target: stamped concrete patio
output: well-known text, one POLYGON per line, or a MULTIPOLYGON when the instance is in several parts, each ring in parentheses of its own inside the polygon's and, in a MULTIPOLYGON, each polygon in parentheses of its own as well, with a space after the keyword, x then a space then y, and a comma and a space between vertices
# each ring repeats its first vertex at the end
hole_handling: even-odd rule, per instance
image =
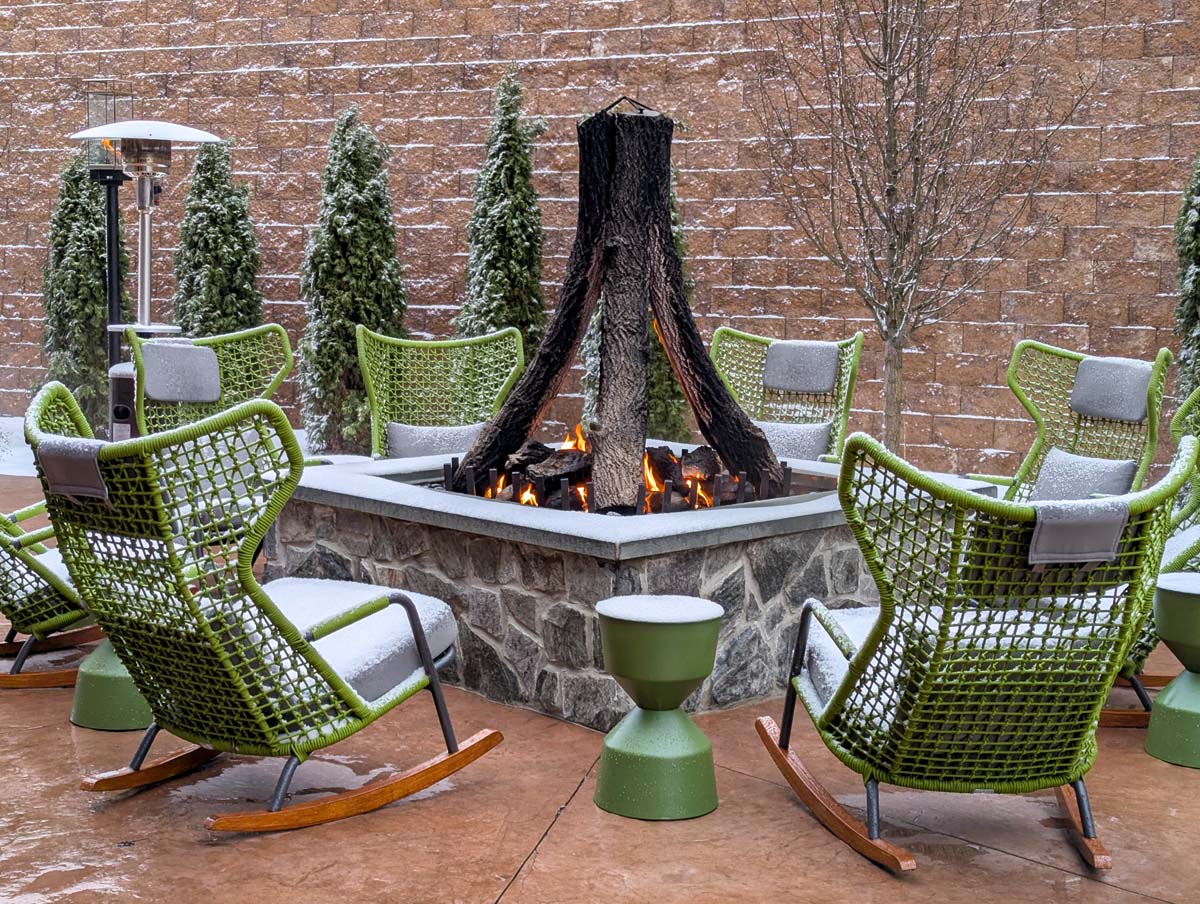
MULTIPOLYGON (((591 801, 602 734, 452 688, 447 696, 461 736, 491 726, 507 736, 500 748, 426 793, 365 816, 294 832, 260 836, 219 836, 202 828, 206 814, 262 804, 274 782, 278 763, 230 755, 176 782, 133 793, 95 796, 77 789, 80 775, 117 767, 127 761, 137 741, 137 733, 109 734, 69 725, 70 690, 7 691, 1 699, 0 768, 7 777, 0 819, 0 900, 25 904, 66 901, 447 902, 729 902, 733 901, 894 902, 1194 902, 1198 897, 1193 834, 1200 821, 1200 772, 1161 764, 1142 753, 1143 731, 1102 729, 1099 760, 1088 781, 1101 835, 1113 854, 1115 869, 1099 878, 1088 873, 1066 840, 1051 793, 1020 797, 923 793, 883 789, 884 834, 915 852, 918 872, 897 880, 851 852, 815 821, 787 788, 754 734, 753 717, 780 711, 776 699, 698 717, 714 744, 720 807, 710 816, 682 823, 641 823, 603 813, 591 801)), ((298 799, 364 783, 384 771, 413 764, 436 752, 439 737, 433 707, 421 698, 300 767, 294 789, 298 799)), ((861 806, 862 782, 838 764, 805 725, 796 748, 842 802, 861 806)), ((0 479, 0 493, 12 509, 33 497, 33 482, 0 479)))

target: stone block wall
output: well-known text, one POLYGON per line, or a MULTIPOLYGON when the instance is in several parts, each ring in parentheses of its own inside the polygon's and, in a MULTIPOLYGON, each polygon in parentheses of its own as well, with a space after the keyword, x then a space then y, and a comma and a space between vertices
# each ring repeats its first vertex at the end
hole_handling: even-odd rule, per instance
MULTIPOLYGON (((0 5, 0 179, 0 414, 20 413, 43 376, 40 283, 55 177, 84 118, 81 79, 105 75, 134 79, 141 99, 139 115, 185 122, 235 139, 234 169, 254 187, 251 204, 262 246, 267 315, 298 337, 303 319, 298 276, 306 229, 316 220, 324 149, 335 113, 354 102, 395 151, 389 165, 414 334, 443 336, 462 295, 471 189, 489 119, 492 86, 510 62, 519 65, 531 112, 545 116, 550 129, 536 144, 535 173, 547 230, 545 290, 553 305, 575 223, 576 118, 628 93, 687 122, 674 148, 699 321, 706 337, 721 323, 785 338, 837 338, 871 327, 857 301, 788 226, 757 165, 746 20, 762 13, 755 0, 127 0, 46 0, 0 5)), ((1200 0, 1113 0, 1087 5, 1076 26, 1057 33, 1052 50, 1067 77, 1076 71, 1096 87, 1068 131, 1035 203, 1057 222, 1018 250, 961 311, 922 334, 906 354, 908 455, 926 468, 1011 472, 1033 434, 1003 380, 1013 342, 1026 336, 1097 353, 1148 357, 1170 343, 1175 273, 1170 232, 1190 160, 1200 149, 1200 56, 1195 39, 1200 0)), ((190 158, 180 154, 156 217, 156 315, 169 317, 170 262, 190 158)), ((881 390, 879 344, 867 342, 852 427, 875 431, 881 390)), ((551 413, 557 423, 576 419, 580 400, 567 397, 551 413)), ((132 230, 132 192, 126 191, 127 222, 132 230)))
POLYGON ((620 563, 293 500, 284 509, 267 543, 268 577, 289 575, 373 582, 442 598, 452 607, 459 623, 458 661, 450 678, 501 702, 526 705, 604 731, 626 712, 631 701, 604 670, 594 603, 609 596, 636 593, 700 595, 725 607, 714 673, 686 704, 693 710, 708 710, 782 692, 802 602, 812 596, 836 607, 878 600, 851 533, 845 526, 625 561, 620 563))

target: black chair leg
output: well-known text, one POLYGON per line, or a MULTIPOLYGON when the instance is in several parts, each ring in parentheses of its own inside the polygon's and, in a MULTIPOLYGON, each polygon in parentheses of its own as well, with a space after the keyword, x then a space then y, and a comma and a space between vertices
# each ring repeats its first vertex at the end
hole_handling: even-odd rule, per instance
POLYGON ((790 742, 790 734, 793 726, 797 697, 793 682, 794 677, 798 675, 803 667, 812 615, 811 607, 805 604, 802 609, 793 655, 786 680, 785 703, 779 733, 779 745, 782 750, 787 750, 790 742))
POLYGON ((1152 700, 1147 690, 1136 674, 1129 677, 1129 682, 1139 699, 1145 711, 1149 712, 1152 711, 1152 700))
POLYGON ((159 730, 157 723, 151 722, 147 728, 131 761, 129 767, 131 771, 138 771, 141 767, 159 730))
POLYGON ((1084 837, 1091 839, 1096 838, 1095 825, 1086 788, 1081 778, 1072 783, 1080 816, 1081 827, 1084 837))
POLYGON ((276 785, 268 808, 271 813, 280 810, 296 769, 300 763, 300 759, 293 753, 285 763, 276 785))
POLYGON ((877 840, 880 836, 880 830, 879 826, 880 820, 879 805, 878 782, 875 778, 866 780, 867 814, 866 824, 869 840, 877 840))

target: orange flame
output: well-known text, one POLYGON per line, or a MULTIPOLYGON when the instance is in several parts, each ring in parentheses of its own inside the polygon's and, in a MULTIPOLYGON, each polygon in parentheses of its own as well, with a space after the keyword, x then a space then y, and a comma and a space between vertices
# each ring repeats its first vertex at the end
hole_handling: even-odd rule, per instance
POLYGON ((538 507, 539 504, 535 490, 534 485, 530 482, 520 494, 519 501, 522 504, 538 507))
POLYGON ((588 501, 586 485, 580 485, 573 488, 578 497, 583 511, 588 512, 588 501))
POLYGON ((583 452, 590 451, 590 446, 585 437, 582 430, 581 425, 577 423, 574 428, 573 434, 569 431, 560 445, 559 450, 577 450, 583 452))
POLYGON ((507 475, 501 474, 497 482, 494 495, 490 486, 485 490, 484 495, 485 498, 492 498, 499 495, 499 493, 505 489, 507 485, 507 475))
POLYGON ((702 481, 696 481, 692 478, 687 478, 685 482, 690 490, 695 482, 697 494, 697 503, 698 507, 711 507, 713 503, 712 497, 706 492, 702 481))
POLYGON ((648 455, 644 455, 642 464, 643 470, 643 475, 645 487, 648 492, 661 492, 664 488, 664 484, 660 483, 655 476, 650 464, 650 460, 648 455))

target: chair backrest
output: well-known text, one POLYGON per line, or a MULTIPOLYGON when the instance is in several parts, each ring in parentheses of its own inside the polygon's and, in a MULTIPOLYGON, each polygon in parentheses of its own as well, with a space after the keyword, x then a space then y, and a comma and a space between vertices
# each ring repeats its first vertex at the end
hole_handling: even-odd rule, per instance
POLYGON ((867 436, 856 434, 847 441, 838 490, 841 504, 881 595, 880 617, 817 724, 829 741, 881 780, 916 787, 957 791, 984 789, 1021 792, 1073 781, 1087 771, 1095 754, 1094 728, 1102 705, 1137 631, 1149 611, 1173 498, 1196 463, 1197 440, 1185 438, 1168 475, 1152 488, 1117 498, 1130 512, 1111 563, 1030 565, 1029 556, 1037 515, 1034 506, 993 499, 949 487, 904 462, 867 436))
POLYGON ((373 455, 388 455, 387 423, 394 422, 417 426, 462 426, 487 421, 497 412, 523 370, 525 364, 521 332, 512 326, 480 337, 438 341, 421 341, 388 337, 359 325, 356 330, 359 362, 371 410, 373 455))
MULTIPOLYGON (((1171 522, 1170 536, 1177 536, 1200 524, 1200 473, 1193 472, 1190 481, 1181 491, 1177 500, 1177 506, 1171 522)), ((1172 418, 1170 424, 1170 433, 1177 447, 1185 435, 1200 436, 1200 386, 1187 397, 1172 418)), ((1200 570, 1200 536, 1193 541, 1186 543, 1168 558, 1163 558, 1162 572, 1200 570)))
POLYGON ((62 494, 47 480, 44 462, 64 445, 44 425, 43 413, 75 404, 64 385, 52 382, 36 396, 25 423, 62 553, 77 589, 151 707, 156 723, 181 737, 221 749, 272 755, 315 749, 355 729, 368 710, 264 594, 251 573, 252 554, 299 481, 304 466, 300 448, 282 410, 270 401, 256 399, 194 424, 170 431, 101 446, 94 456, 107 499, 62 494))
POLYGON ((754 420, 799 424, 832 421, 827 454, 838 458, 842 453, 856 380, 863 338, 862 332, 839 342, 838 368, 833 391, 828 393, 798 393, 766 388, 763 378, 768 348, 774 340, 722 326, 714 332, 710 355, 722 379, 738 403, 754 420))
MULTIPOLYGON (((45 549, 41 542, 29 544, 25 532, 17 522, 6 515, 0 514, 0 611, 20 633, 43 635, 78 621, 86 614, 73 587, 38 557, 45 549)), ((62 436, 93 438, 92 430, 72 397, 70 405, 51 405, 42 414, 42 423, 62 436)), ((40 539, 49 539, 42 530, 36 534, 40 539)))
POLYGON ((1055 447, 1074 454, 1095 458, 1137 461, 1138 469, 1132 485, 1134 489, 1141 486, 1153 461, 1157 443, 1160 414, 1167 372, 1173 357, 1167 348, 1160 349, 1151 367, 1151 376, 1146 392, 1146 417, 1138 422, 1086 416, 1072 409, 1071 398, 1080 364, 1087 355, 1030 340, 1017 343, 1007 373, 1008 385, 1036 424, 1036 439, 1016 472, 1014 482, 1005 493, 1008 500, 1019 501, 1029 498, 1048 452, 1055 447))
POLYGON ((130 328, 126 334, 132 353, 136 375, 136 419, 141 435, 156 433, 193 423, 247 401, 258 398, 269 399, 292 370, 294 359, 287 333, 281 325, 265 324, 234 333, 191 339, 141 339, 130 328), (144 349, 148 343, 181 343, 212 349, 215 354, 220 376, 220 395, 216 401, 164 401, 146 397, 146 369, 144 349))

